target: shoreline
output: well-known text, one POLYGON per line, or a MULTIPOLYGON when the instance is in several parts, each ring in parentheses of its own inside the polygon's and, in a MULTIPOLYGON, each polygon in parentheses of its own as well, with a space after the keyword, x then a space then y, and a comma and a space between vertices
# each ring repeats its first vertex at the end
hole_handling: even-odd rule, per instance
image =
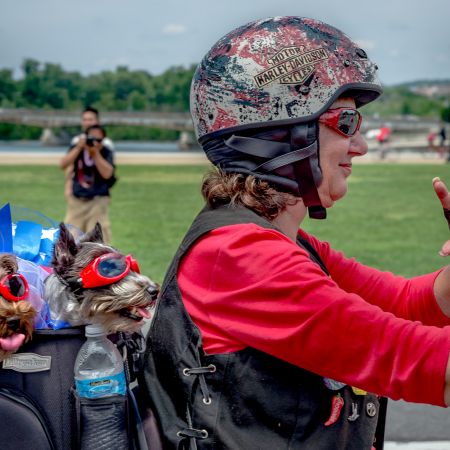
MULTIPOLYGON (((208 161, 205 155, 201 152, 179 152, 175 153, 161 152, 125 152, 115 151, 115 161, 116 165, 207 165, 208 161)), ((57 166, 63 154, 52 152, 34 152, 0 152, 0 165, 52 165, 57 166)))
MULTIPOLYGON (((194 152, 183 151, 177 152, 127 152, 115 151, 116 165, 208 165, 209 163, 204 153, 198 151, 194 152)), ((371 151, 364 156, 353 159, 355 164, 372 164, 394 163, 417 164, 445 164, 447 159, 439 158, 437 153, 424 152, 398 151, 392 151, 387 153, 385 159, 380 159, 379 155, 375 152, 371 151)), ((57 166, 62 155, 54 152, 0 152, 0 165, 52 165, 57 166)))

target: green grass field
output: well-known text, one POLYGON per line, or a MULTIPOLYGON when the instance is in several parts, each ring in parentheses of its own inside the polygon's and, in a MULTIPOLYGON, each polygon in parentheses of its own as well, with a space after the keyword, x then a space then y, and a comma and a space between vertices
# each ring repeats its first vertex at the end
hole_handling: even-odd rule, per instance
MULTIPOLYGON (((324 221, 305 220, 304 226, 306 230, 331 243, 336 248, 344 251, 347 256, 354 256, 361 262, 408 276, 435 270, 447 262, 437 254, 440 247, 450 236, 441 208, 432 188, 431 179, 435 176, 439 176, 450 184, 450 165, 355 165, 353 173, 349 180, 349 194, 328 211, 328 219, 324 221)), ((143 273, 160 283, 172 256, 190 223, 203 204, 200 194, 200 186, 203 174, 208 170, 205 166, 122 166, 117 169, 119 179, 112 192, 111 216, 113 235, 113 245, 125 253, 131 253, 138 259, 143 273)), ((7 202, 36 210, 58 221, 64 219, 65 203, 63 196, 63 174, 57 167, 43 166, 0 166, 0 206, 7 202)))

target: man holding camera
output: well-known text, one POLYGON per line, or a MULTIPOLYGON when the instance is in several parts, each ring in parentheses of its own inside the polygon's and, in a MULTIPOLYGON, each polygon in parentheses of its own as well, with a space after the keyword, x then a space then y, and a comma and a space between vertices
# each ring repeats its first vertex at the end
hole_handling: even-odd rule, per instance
POLYGON ((109 218, 110 189, 115 182, 113 152, 107 147, 103 145, 106 135, 106 131, 100 125, 96 124, 88 127, 62 159, 60 163, 61 170, 73 167, 72 192, 67 199, 67 212, 64 222, 75 226, 84 232, 91 230, 97 221, 102 225, 105 242, 111 242, 111 230, 109 218))
MULTIPOLYGON (((81 123, 80 123, 83 133, 77 135, 73 137, 70 143, 70 148, 73 148, 78 142, 81 136, 85 135, 86 129, 93 125, 100 125, 100 118, 99 111, 92 107, 86 107, 83 111, 81 117, 81 123)), ((73 171, 71 166, 66 171, 65 185, 64 190, 64 196, 67 202, 72 193, 72 187, 73 171)), ((103 145, 114 151, 114 146, 113 142, 109 137, 105 137, 103 141, 103 145)))

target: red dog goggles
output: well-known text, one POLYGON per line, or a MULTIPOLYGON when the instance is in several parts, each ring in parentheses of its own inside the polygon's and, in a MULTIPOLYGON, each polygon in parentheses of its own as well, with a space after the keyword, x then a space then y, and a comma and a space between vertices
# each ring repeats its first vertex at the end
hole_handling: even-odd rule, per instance
POLYGON ((23 275, 15 273, 7 275, 0 280, 0 294, 5 300, 17 302, 23 300, 27 298, 29 293, 29 287, 27 282, 23 275))
POLYGON ((87 266, 80 273, 81 284, 83 288, 95 288, 113 284, 125 277, 129 272, 131 270, 137 273, 140 273, 139 267, 137 261, 130 255, 125 256, 118 253, 107 253, 96 258, 87 266))
POLYGON ((351 108, 341 107, 342 108, 329 109, 319 117, 318 121, 328 126, 343 136, 348 137, 354 136, 360 128, 362 120, 362 115, 355 109, 351 108))

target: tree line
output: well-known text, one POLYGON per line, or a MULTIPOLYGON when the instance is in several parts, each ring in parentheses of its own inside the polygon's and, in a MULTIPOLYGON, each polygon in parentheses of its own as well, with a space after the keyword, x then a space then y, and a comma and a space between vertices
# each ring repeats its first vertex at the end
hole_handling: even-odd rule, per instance
MULTIPOLYGON (((188 67, 174 66, 157 76, 143 70, 131 70, 125 66, 119 66, 115 69, 85 76, 76 71, 67 71, 60 64, 44 63, 29 58, 24 60, 21 69, 21 78, 15 79, 12 69, 0 69, 0 108, 29 108, 75 110, 81 111, 85 106, 92 106, 102 111, 139 111, 184 112, 189 111, 189 93, 192 76, 195 70, 195 65, 188 67)), ((424 116, 447 119, 450 114, 447 98, 430 98, 413 92, 407 84, 386 88, 383 96, 376 102, 364 107, 364 114, 376 114, 380 116, 405 115, 424 116)), ((177 133, 169 130, 146 130, 140 127, 111 127, 112 138, 157 139, 173 139, 177 133)), ((0 139, 36 138, 40 132, 39 128, 7 124, 0 124, 0 139)))
POLYGON ((191 79, 195 69, 194 65, 190 67, 175 66, 168 69, 160 75, 153 75, 143 70, 130 70, 125 66, 119 66, 113 71, 103 71, 97 74, 83 75, 75 71, 65 71, 60 64, 46 63, 41 63, 33 59, 26 59, 21 66, 23 76, 16 80, 11 69, 0 69, 0 107, 9 108, 40 108, 47 109, 80 110, 87 106, 94 106, 101 110, 134 111, 187 111, 189 107, 189 92, 191 79))
MULTIPOLYGON (((130 70, 125 66, 119 66, 113 70, 87 75, 83 75, 76 71, 65 71, 61 65, 52 63, 42 63, 33 59, 25 59, 21 66, 22 76, 16 80, 11 69, 0 69, 0 108, 29 108, 71 110, 80 111, 89 105, 103 111, 140 111, 181 112, 189 110, 189 93, 192 76, 195 70, 195 65, 188 67, 177 66, 171 67, 159 75, 153 75, 143 70, 130 70)), ((109 135, 116 139, 175 139, 179 133, 171 130, 147 130, 142 127, 117 126, 108 128, 109 135)), ((27 127, 10 124, 0 124, 0 139, 31 139, 39 137, 41 130, 36 127, 27 127)))

